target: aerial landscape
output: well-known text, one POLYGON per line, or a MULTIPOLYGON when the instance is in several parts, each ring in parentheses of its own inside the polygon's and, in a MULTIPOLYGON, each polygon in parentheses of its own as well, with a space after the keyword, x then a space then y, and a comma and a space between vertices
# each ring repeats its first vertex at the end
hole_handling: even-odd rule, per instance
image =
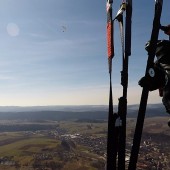
POLYGON ((0 2, 0 134, 0 170, 126 170, 170 170, 170 119, 168 112, 170 113, 170 27, 169 22, 170 14, 169 10, 170 4, 168 0, 140 1, 125 0, 121 1, 105 0, 106 1, 90 0, 83 1, 67 0, 6 0, 0 2))
MULTIPOLYGON (((66 169, 75 170, 103 170, 106 165, 107 130, 107 106, 78 106, 74 106, 63 107, 58 107, 59 110, 54 111, 54 107, 51 107, 51 112, 50 107, 30 108, 16 108, 15 112, 7 112, 10 108, 0 108, 0 110, 7 110, 0 113, 0 169, 7 170, 42 170, 40 169, 49 170, 68 170, 66 169), (32 111, 38 109, 42 109, 42 111, 32 111)), ((170 134, 168 124, 167 126, 168 117, 159 104, 156 105, 149 105, 148 109, 148 113, 146 117, 140 150, 138 165, 137 164, 138 170, 153 169, 167 170, 170 166, 170 151, 170 134), (159 109, 159 112, 162 112, 162 116, 154 111, 159 109)), ((129 107, 129 115, 127 121, 127 139, 126 160, 126 164, 128 164, 134 129, 136 118, 135 119, 136 105, 129 107)))

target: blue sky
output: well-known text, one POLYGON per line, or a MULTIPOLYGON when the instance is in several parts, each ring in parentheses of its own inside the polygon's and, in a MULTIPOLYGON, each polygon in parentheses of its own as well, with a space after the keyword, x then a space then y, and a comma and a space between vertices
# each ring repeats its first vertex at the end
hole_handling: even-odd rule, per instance
MULTIPOLYGON (((106 3, 104 0, 100 1, 96 0, 47 0, 1 0, 0 3, 0 105, 16 105, 21 106, 44 105, 93 105, 108 104, 109 86, 109 78, 107 61, 106 40, 106 3)), ((128 104, 139 103, 141 93, 141 89, 138 85, 138 80, 144 75, 146 62, 147 58, 147 54, 144 49, 145 43, 150 37, 154 8, 154 0, 134 1, 132 32, 132 54, 129 65, 129 81, 128 104)), ((116 22, 115 27, 115 56, 113 60, 113 87, 114 103, 117 104, 118 97, 122 96, 122 87, 120 86, 121 54, 120 42, 118 25, 116 22)), ((169 24, 170 12, 169 14, 170 1, 165 0, 162 17, 162 24, 169 24)), ((158 92, 150 94, 149 103, 161 102, 161 100, 158 96, 158 92)), ((113 6, 113 14, 116 14, 121 2, 115 0, 113 6)), ((166 39, 168 38, 161 33, 159 37, 166 39)))

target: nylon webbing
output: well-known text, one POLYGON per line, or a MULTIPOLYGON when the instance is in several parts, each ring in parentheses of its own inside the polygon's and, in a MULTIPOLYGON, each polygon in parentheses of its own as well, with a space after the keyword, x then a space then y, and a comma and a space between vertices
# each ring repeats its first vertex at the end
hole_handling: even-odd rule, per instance
MULTIPOLYGON (((123 96, 119 98, 118 109, 118 116, 120 117, 120 121, 119 134, 119 141, 118 162, 118 170, 125 170, 125 152, 126 134, 125 130, 126 128, 126 119, 125 113, 126 115, 126 96, 123 95, 123 96)), ((123 90, 124 88, 125 82, 123 81, 124 79, 124 62, 125 58, 124 49, 124 38, 123 15, 123 11, 118 20, 119 24, 120 34, 121 43, 122 51, 122 65, 123 65, 121 73, 121 85, 123 86, 123 90)), ((124 9, 125 11, 125 7, 124 5, 124 9)))
POLYGON ((124 37, 123 24, 123 16, 122 14, 119 20, 118 19, 119 24, 120 34, 121 41, 122 53, 123 59, 124 57, 124 37))
MULTIPOLYGON (((126 113, 127 107, 126 94, 124 97, 124 90, 125 92, 124 87, 126 88, 128 86, 124 84, 128 82, 124 80, 125 75, 124 71, 128 69, 124 69, 125 64, 124 63, 125 59, 124 48, 124 38, 123 17, 123 12, 124 12, 126 8, 126 4, 123 0, 123 2, 116 16, 112 22, 106 29, 110 29, 114 24, 114 20, 118 20, 120 29, 121 45, 122 49, 122 59, 123 67, 121 73, 121 83, 123 87, 123 93, 123 97, 120 97, 119 102, 118 109, 118 113, 113 113, 113 106, 112 85, 112 60, 114 53, 115 52, 111 50, 114 50, 113 35, 113 29, 107 31, 107 35, 108 39, 107 43, 108 47, 108 60, 109 66, 110 82, 109 103, 108 124, 108 130, 107 151, 107 170, 117 170, 115 169, 121 170, 125 170, 125 150, 126 130, 126 113), (112 33, 112 39, 110 36, 112 33), (112 51, 112 55, 110 55, 111 53, 112 51), (112 44, 113 46, 110 45, 112 44)), ((111 17, 111 15, 109 15, 109 20, 111 17)))
POLYGON ((116 169, 116 153, 117 151, 115 135, 116 132, 114 126, 115 118, 113 112, 113 106, 112 89, 112 78, 111 80, 112 72, 112 59, 114 55, 114 45, 113 36, 114 28, 112 18, 112 5, 113 1, 111 0, 107 0, 106 8, 107 10, 107 41, 108 59, 109 70, 110 80, 109 105, 108 122, 108 126, 107 143, 107 164, 106 166, 107 170, 112 170, 116 169))
POLYGON ((110 84, 109 101, 109 107, 108 124, 108 132, 107 149, 107 170, 112 170, 116 169, 116 161, 118 145, 118 138, 117 140, 118 133, 116 129, 115 128, 115 122, 117 117, 116 114, 113 113, 113 102, 112 89, 112 85, 111 72, 110 75, 110 84))
MULTIPOLYGON (((147 103, 149 93, 149 89, 147 87, 143 87, 143 88, 141 96, 140 104, 138 112, 137 120, 136 125, 133 142, 130 159, 128 170, 136 170, 137 163, 140 146, 141 139, 142 135, 143 128, 145 116, 147 103)), ((150 47, 148 51, 148 57, 146 69, 145 73, 145 77, 149 76, 149 72, 148 72, 150 68, 153 68, 153 66, 155 55, 158 37, 159 33, 160 25, 160 21, 162 10, 163 0, 159 0, 155 1, 155 11, 152 30, 150 41, 151 46, 150 47)))

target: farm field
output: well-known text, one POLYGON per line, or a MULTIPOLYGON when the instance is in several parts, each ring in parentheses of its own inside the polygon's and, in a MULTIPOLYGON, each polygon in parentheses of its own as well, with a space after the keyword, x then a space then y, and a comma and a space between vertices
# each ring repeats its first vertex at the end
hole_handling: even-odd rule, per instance
MULTIPOLYGON (((38 170, 42 169, 47 170, 94 170, 103 170, 105 166, 106 158, 107 128, 107 124, 105 121, 97 123, 82 121, 71 120, 73 121, 48 121, 44 122, 18 121, 0 121, 0 128, 2 125, 5 131, 4 124, 9 127, 7 129, 14 127, 13 131, 9 132, 6 131, 0 133, 0 169, 7 170, 38 170), (19 130, 17 126, 18 125, 23 128, 19 130), (27 130, 23 130, 25 127, 27 130)), ((169 128, 167 125, 167 118, 163 117, 157 117, 153 118, 147 118, 145 122, 138 165, 139 170, 143 167, 145 168, 157 166, 158 162, 160 167, 170 167, 169 163, 170 157, 169 150, 170 152, 170 143, 169 145, 170 135, 169 128)), ((129 118, 127 122, 127 152, 129 156, 135 124, 135 118, 129 118)))

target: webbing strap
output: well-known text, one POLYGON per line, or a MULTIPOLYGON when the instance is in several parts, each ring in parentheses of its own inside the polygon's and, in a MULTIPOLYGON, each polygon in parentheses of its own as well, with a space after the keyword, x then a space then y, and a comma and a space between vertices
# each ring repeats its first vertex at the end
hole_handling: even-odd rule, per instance
MULTIPOLYGON (((123 95, 123 96, 119 98, 118 110, 118 114, 120 118, 121 124, 121 126, 119 128, 119 143, 118 160, 118 170, 125 170, 125 152, 126 134, 126 104, 127 104, 126 100, 126 96, 123 95)), ((119 21, 120 34, 122 50, 122 65, 123 65, 121 73, 121 85, 123 86, 123 90, 124 89, 126 81, 125 83, 124 78, 124 73, 125 75, 124 64, 125 58, 124 47, 124 35, 123 18, 123 13, 122 13, 119 18, 118 23, 119 21)))
POLYGON ((112 5, 113 1, 111 0, 107 0, 106 6, 107 16, 107 25, 106 29, 107 33, 107 49, 108 59, 109 69, 109 73, 111 73, 112 69, 112 59, 114 56, 114 48, 113 33, 113 28, 112 13, 112 5))
POLYGON ((114 115, 113 110, 113 106, 112 89, 112 81, 111 77, 112 69, 112 59, 114 55, 114 47, 113 34, 114 28, 113 30, 112 12, 112 5, 113 1, 111 0, 107 0, 107 36, 107 40, 108 58, 109 71, 110 79, 109 105, 108 122, 108 126, 107 143, 107 170, 112 170, 116 169, 116 164, 117 146, 117 139, 114 137, 117 136, 115 128, 115 125, 116 115, 114 115))
MULTIPOLYGON (((141 139, 142 135, 143 128, 145 116, 147 103, 149 92, 149 88, 148 90, 145 86, 142 91, 142 92, 138 114, 136 125, 133 142, 130 159, 128 170, 136 170, 137 163, 140 146, 141 139)), ((146 77, 149 76, 149 69, 153 67, 153 63, 154 61, 157 43, 159 33, 160 25, 160 19, 162 11, 163 0, 158 0, 156 1, 155 2, 155 13, 154 15, 153 26, 150 41, 151 46, 148 51, 148 57, 146 69, 145 74, 146 77)))
MULTIPOLYGON (((122 60, 124 57, 124 36, 123 23, 123 15, 121 15, 118 21, 119 22, 120 34, 121 41, 122 53, 122 60)), ((123 61, 122 62, 123 64, 123 61)))
POLYGON ((116 169, 116 161, 118 145, 118 138, 117 140, 118 132, 116 128, 115 129, 115 124, 117 117, 117 115, 113 113, 113 102, 112 91, 112 87, 111 72, 110 75, 110 86, 109 103, 109 107, 108 124, 108 131, 107 148, 107 170, 112 170, 116 169))
MULTIPOLYGON (((116 16, 112 22, 113 23, 110 22, 111 15, 109 15, 109 19, 107 20, 107 34, 108 42, 107 40, 108 50, 108 60, 109 64, 110 84, 109 105, 108 126, 108 130, 107 151, 107 170, 116 170, 118 167, 118 170, 125 170, 125 142, 126 132, 125 128, 120 127, 122 126, 122 116, 125 121, 124 122, 124 127, 126 126, 126 121, 124 118, 124 114, 126 114, 126 98, 125 101, 123 97, 122 96, 119 100, 119 104, 118 113, 113 113, 112 83, 111 77, 112 67, 112 60, 114 53, 113 32, 113 25, 115 20, 118 20, 120 29, 121 42, 122 50, 122 62, 124 63, 125 54, 124 53, 124 39, 123 18, 123 12, 125 11, 126 7, 126 3, 123 2, 116 16), (110 29, 112 25, 112 29, 110 31, 110 29), (118 166, 117 163, 117 159, 118 161, 118 166), (108 24, 112 23, 109 25, 108 24)), ((123 84, 121 80, 121 83, 123 86, 124 82, 123 84)), ((106 8, 109 9, 111 8, 106 8)))

